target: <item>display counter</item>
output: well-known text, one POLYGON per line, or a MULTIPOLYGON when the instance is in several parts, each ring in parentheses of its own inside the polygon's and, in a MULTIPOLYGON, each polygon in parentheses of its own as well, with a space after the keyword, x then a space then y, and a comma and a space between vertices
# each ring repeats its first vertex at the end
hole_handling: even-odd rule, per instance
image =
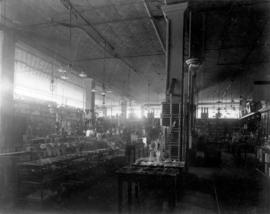
POLYGON ((175 206, 178 193, 180 186, 179 186, 182 173, 184 169, 184 162, 172 161, 162 161, 158 162, 154 161, 147 161, 147 159, 141 159, 141 160, 130 166, 123 167, 117 171, 118 179, 118 210, 120 214, 123 210, 123 189, 124 183, 127 183, 128 206, 128 211, 131 211, 133 191, 134 188, 135 198, 139 200, 140 194, 140 189, 142 185, 152 184, 157 181, 159 188, 162 188, 164 193, 167 194, 169 206, 173 209, 175 206))
POLYGON ((124 151, 113 142, 109 141, 98 141, 94 139, 80 137, 70 142, 61 141, 52 143, 49 139, 47 143, 34 141, 30 150, 32 159, 18 163, 19 191, 19 198, 22 199, 28 199, 26 198, 42 201, 47 198, 54 195, 60 195, 68 189, 71 189, 80 185, 89 185, 95 175, 96 171, 101 171, 105 173, 107 171, 113 170, 112 162, 120 157, 124 157, 124 151), (96 168, 101 168, 104 170, 99 170, 96 168))

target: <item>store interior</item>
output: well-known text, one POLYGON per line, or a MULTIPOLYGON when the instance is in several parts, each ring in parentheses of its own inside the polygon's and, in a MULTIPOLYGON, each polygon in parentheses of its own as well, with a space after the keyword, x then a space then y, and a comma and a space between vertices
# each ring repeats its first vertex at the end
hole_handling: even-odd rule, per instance
POLYGON ((7 214, 122 213, 136 214, 169 213, 266 214, 270 212, 270 0, 48 0, 0 0, 0 199, 0 213, 7 214))

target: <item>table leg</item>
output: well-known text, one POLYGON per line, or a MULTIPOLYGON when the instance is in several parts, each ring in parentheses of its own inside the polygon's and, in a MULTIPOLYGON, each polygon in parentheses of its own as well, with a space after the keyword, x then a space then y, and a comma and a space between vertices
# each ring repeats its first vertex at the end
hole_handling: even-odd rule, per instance
POLYGON ((122 212, 122 208, 123 192, 123 182, 121 177, 119 175, 118 180, 118 212, 120 213, 122 212))
POLYGON ((135 163, 136 157, 136 147, 134 146, 132 150, 132 161, 131 159, 133 165, 134 161, 135 163))
POLYGON ((169 179, 168 177, 168 182, 167 180, 169 186, 168 187, 169 191, 168 192, 168 204, 169 208, 171 211, 175 208, 176 204, 176 195, 177 191, 176 182, 175 178, 170 177, 169 179))
POLYGON ((177 189, 177 177, 174 177, 173 180, 173 184, 172 189, 173 187, 172 194, 173 194, 172 197, 172 206, 174 209, 176 205, 176 201, 177 189))
POLYGON ((135 183, 135 197, 137 201, 139 198, 139 183, 135 183))
POLYGON ((128 181, 128 212, 131 213, 132 198, 132 182, 130 181, 128 181))
POLYGON ((177 197, 176 201, 179 201, 181 196, 181 191, 183 188, 184 184, 184 180, 183 175, 179 175, 178 177, 177 175, 177 185, 176 183, 177 187, 177 196, 175 197, 177 197))
MULTIPOLYGON (((40 194, 42 194, 40 196, 41 197, 41 201, 43 202, 44 194, 43 190, 44 190, 43 183, 41 184, 41 191, 40 194)), ((43 181, 42 181, 43 182, 43 181)))

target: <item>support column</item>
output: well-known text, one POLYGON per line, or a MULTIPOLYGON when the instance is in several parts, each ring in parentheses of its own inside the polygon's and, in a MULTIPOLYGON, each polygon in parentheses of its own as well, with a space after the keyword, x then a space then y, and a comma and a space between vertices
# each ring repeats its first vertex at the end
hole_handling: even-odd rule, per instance
POLYGON ((166 99, 167 103, 174 104, 178 104, 180 108, 177 114, 177 118, 171 110, 171 116, 173 121, 178 120, 178 128, 174 128, 171 122, 171 127, 170 128, 173 136, 177 136, 177 141, 172 143, 172 146, 167 145, 171 143, 166 141, 167 147, 170 147, 169 152, 171 157, 173 153, 174 154, 178 154, 177 157, 178 160, 185 161, 185 146, 183 140, 183 128, 184 114, 183 109, 184 71, 184 61, 183 57, 184 43, 184 14, 188 4, 187 2, 177 3, 172 3, 176 1, 172 1, 171 0, 172 4, 165 5, 162 9, 167 23, 167 33, 166 56, 167 77, 166 90, 166 99))
POLYGON ((122 100, 121 103, 121 118, 122 120, 126 120, 127 118, 127 101, 126 100, 122 100))
POLYGON ((144 105, 141 105, 141 118, 144 118, 144 105))
POLYGON ((104 103, 102 107, 103 117, 107 117, 107 108, 105 104, 104 103))
POLYGON ((95 117, 95 82, 94 80, 89 78, 90 79, 86 79, 85 82, 86 88, 85 86, 86 91, 85 100, 85 108, 86 112, 90 112, 87 115, 91 122, 91 125, 94 125, 95 117))
POLYGON ((17 189, 16 165, 17 157, 15 156, 4 155, 3 153, 10 153, 16 151, 16 146, 17 141, 15 140, 18 135, 17 131, 15 130, 14 115, 13 85, 14 85, 15 44, 14 33, 6 30, 4 31, 0 31, 0 99, 0 153, 2 153, 0 157, 0 188, 1 190, 0 197, 7 199, 10 203, 14 203, 17 189))
POLYGON ((0 61, 1 59, 0 66, 0 86, 1 84, 0 93, 1 98, 0 103, 0 132, 1 136, 0 141, 0 151, 5 152, 14 151, 14 143, 12 139, 13 137, 13 109, 14 105, 13 96, 14 74, 15 64, 15 42, 14 33, 7 31, 0 31, 0 61))
POLYGON ((194 106, 194 96, 195 82, 196 72, 198 69, 200 65, 200 60, 197 58, 191 58, 186 61, 186 63, 188 66, 187 78, 188 86, 186 94, 187 94, 187 101, 186 110, 187 108, 186 115, 186 122, 185 124, 187 128, 186 135, 186 168, 188 168, 189 161, 189 151, 192 147, 192 138, 194 126, 194 122, 196 115, 194 114, 196 110, 194 106))

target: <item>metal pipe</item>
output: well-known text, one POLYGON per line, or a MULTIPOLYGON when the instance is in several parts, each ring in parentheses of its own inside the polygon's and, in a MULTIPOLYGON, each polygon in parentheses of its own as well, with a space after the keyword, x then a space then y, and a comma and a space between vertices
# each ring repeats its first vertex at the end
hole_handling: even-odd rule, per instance
POLYGON ((192 124, 194 114, 193 110, 194 96, 193 97, 194 89, 193 90, 194 82, 194 76, 196 72, 196 71, 199 67, 200 63, 200 60, 196 58, 192 58, 185 61, 188 66, 188 78, 187 97, 187 102, 186 109, 187 107, 186 114, 186 120, 187 120, 185 124, 186 126, 186 133, 184 133, 186 137, 186 167, 188 170, 188 156, 189 146, 191 142, 192 138, 192 128, 193 122, 192 124))
POLYGON ((189 53, 189 58, 191 58, 191 45, 192 37, 191 39, 192 33, 192 12, 190 9, 189 14, 189 44, 188 49, 189 47, 188 55, 189 53))
POLYGON ((170 37, 170 20, 166 17, 165 13, 164 16, 166 23, 166 50, 165 54, 166 58, 166 66, 165 64, 166 68, 165 69, 167 74, 166 85, 166 90, 165 95, 166 93, 166 99, 167 99, 169 87, 169 76, 170 78, 169 71, 169 57, 170 55, 168 50, 169 50, 170 43, 169 45, 170 37))

